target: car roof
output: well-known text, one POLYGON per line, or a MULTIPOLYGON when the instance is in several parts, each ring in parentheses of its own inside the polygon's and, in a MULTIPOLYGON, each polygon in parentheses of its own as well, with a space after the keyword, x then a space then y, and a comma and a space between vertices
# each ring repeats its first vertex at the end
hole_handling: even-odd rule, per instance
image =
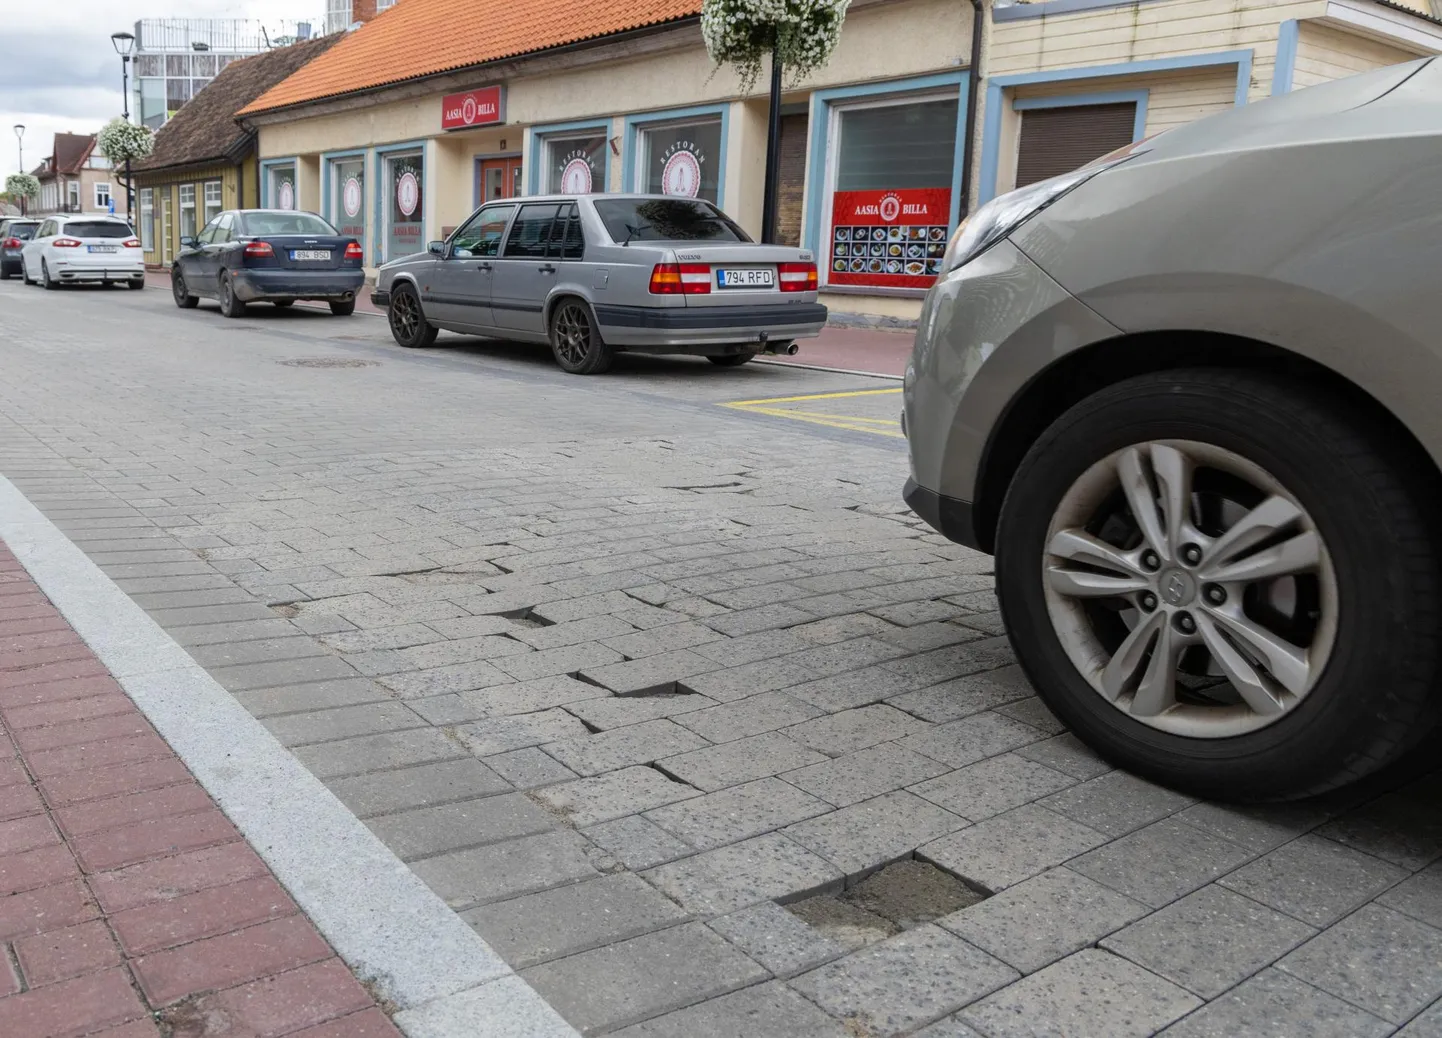
POLYGON ((63 222, 81 221, 90 223, 97 222, 111 222, 128 224, 127 220, 119 216, 108 214, 82 214, 57 214, 50 218, 63 222))
POLYGON ((526 196, 503 200, 508 202, 531 203, 564 202, 586 199, 593 201, 608 200, 633 201, 675 201, 679 200, 708 201, 704 199, 688 199, 678 196, 659 194, 601 192, 594 192, 587 194, 553 194, 526 196))

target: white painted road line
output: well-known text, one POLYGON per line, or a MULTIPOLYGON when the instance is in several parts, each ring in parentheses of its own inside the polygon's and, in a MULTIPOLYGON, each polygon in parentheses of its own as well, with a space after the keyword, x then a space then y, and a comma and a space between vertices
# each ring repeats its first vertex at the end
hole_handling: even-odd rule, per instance
POLYGON ((0 475, 0 536, 39 586, 101 660, 356 974, 401 1010, 394 1022, 413 1038, 578 1038, 577 1032, 507 966, 502 959, 285 748, 50 521, 6 478, 0 475))

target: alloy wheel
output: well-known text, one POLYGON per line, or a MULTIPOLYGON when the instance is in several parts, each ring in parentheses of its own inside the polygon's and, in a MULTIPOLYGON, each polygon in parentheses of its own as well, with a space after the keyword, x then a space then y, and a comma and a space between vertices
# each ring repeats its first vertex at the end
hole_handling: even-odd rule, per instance
POLYGON ((404 291, 396 294, 390 302, 390 319, 393 333, 398 339, 408 342, 416 338, 420 323, 420 315, 417 302, 410 292, 404 291))
POLYGON ((1062 496, 1047 533, 1042 572, 1047 610, 1064 651, 1099 696, 1136 721, 1173 734, 1197 738, 1228 738, 1264 728, 1293 710, 1317 684, 1331 654, 1337 630, 1338 588, 1328 549, 1308 512, 1271 474, 1234 452, 1207 443, 1177 440, 1128 446, 1091 466, 1062 496))
POLYGON ((566 303, 561 308, 556 317, 556 336, 557 350, 565 361, 573 365, 578 365, 584 362, 591 348, 591 329, 588 315, 578 304, 566 303))

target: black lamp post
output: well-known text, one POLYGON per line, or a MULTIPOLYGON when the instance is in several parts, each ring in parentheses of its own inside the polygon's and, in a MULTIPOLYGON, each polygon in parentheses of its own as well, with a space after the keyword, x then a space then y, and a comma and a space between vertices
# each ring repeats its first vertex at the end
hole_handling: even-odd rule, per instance
MULTIPOLYGON (((19 172, 24 175, 25 171, 23 157, 23 137, 26 127, 22 124, 16 124, 13 128, 17 138, 19 157, 19 172)), ((26 197, 22 194, 20 200, 21 215, 25 215, 27 210, 26 201, 26 197)))
POLYGON ((782 65, 779 55, 779 46, 773 42, 771 62, 770 103, 763 208, 763 243, 775 244, 777 238, 780 135, 780 116, 782 85, 782 65))
MULTIPOLYGON (((122 58, 123 117, 128 121, 130 117, 128 106, 128 71, 135 40, 134 34, 126 32, 113 33, 111 39, 116 51, 122 58)), ((130 158, 127 154, 125 165, 126 199, 127 199, 126 220, 133 221, 134 205, 130 158)))

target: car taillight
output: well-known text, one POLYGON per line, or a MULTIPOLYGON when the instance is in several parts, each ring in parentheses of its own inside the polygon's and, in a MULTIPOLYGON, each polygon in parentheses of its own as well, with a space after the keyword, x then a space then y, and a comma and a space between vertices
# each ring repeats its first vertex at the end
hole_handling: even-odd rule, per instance
POLYGON ((141 242, 135 238, 125 240, 122 244, 122 247, 130 249, 139 248, 141 247, 141 242))
POLYGON ((777 268, 780 292, 805 292, 818 290, 818 267, 813 263, 780 263, 777 268))
POLYGON ((61 248, 73 248, 82 246, 82 241, 70 238, 62 237, 57 239, 52 243, 54 247, 61 248))
POLYGON ((351 242, 347 244, 344 254, 345 260, 363 260, 364 256, 362 247, 357 242, 351 242))
POLYGON ((711 268, 705 264, 657 264, 653 269, 650 281, 650 293, 655 294, 709 294, 711 290, 711 268))
POLYGON ((0 242, 0 248, 11 249, 22 248, 22 242, 18 239, 12 237, 0 242))
POLYGON ((244 255, 247 257, 274 257, 274 252, 270 243, 263 241, 254 241, 246 244, 244 248, 244 255))

